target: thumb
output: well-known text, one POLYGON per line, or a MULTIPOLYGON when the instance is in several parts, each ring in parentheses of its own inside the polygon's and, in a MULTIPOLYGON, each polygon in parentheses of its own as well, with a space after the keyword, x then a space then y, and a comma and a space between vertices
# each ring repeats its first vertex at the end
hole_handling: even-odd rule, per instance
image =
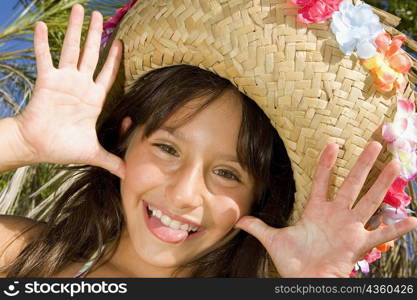
POLYGON ((100 149, 94 159, 94 161, 90 164, 101 167, 105 169, 122 179, 124 179, 125 175, 125 164, 123 160, 119 157, 111 153, 106 151, 104 148, 100 147, 100 149))
POLYGON ((258 239, 264 246, 267 250, 272 243, 274 234, 276 230, 272 227, 268 225, 260 219, 252 216, 244 216, 238 220, 238 222, 234 226, 243 230, 244 230, 258 239))

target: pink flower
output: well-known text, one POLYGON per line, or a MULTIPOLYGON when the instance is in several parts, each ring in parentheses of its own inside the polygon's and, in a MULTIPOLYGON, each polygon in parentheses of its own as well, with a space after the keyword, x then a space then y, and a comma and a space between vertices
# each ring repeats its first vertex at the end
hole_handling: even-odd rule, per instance
POLYGON ((392 184, 389 189, 383 201, 384 202, 395 208, 403 208, 409 205, 411 198, 410 196, 405 193, 405 188, 407 185, 407 181, 406 181, 400 177, 398 177, 392 184))
POLYGON ((120 21, 131 7, 138 1, 136 0, 132 0, 122 8, 117 9, 115 15, 109 18, 103 25, 103 32, 101 42, 101 46, 103 49, 106 44, 112 33, 117 26, 120 21))
POLYGON ((368 252, 364 257, 363 259, 359 261, 355 264, 354 268, 350 274, 349 277, 354 277, 359 269, 364 273, 368 273, 369 271, 369 263, 372 263, 381 257, 381 251, 376 248, 374 248, 368 252))
POLYGON ((389 123, 384 125, 383 132, 383 136, 385 140, 389 143, 393 143, 399 138, 405 138, 411 141, 415 144, 417 141, 417 115, 415 112, 415 106, 413 101, 409 101, 405 99, 398 99, 397 104, 397 111, 393 123, 389 123))
POLYGON ((355 266, 355 269, 353 270, 358 271, 359 269, 364 273, 368 273, 369 271, 369 263, 364 259, 362 260, 357 262, 355 266))
POLYGON ((108 19, 104 24, 103 27, 105 29, 109 28, 113 28, 117 26, 120 21, 127 12, 137 1, 138 0, 131 0, 130 2, 123 7, 116 10, 116 14, 108 19))
POLYGON ((374 248, 366 254, 364 258, 368 263, 372 263, 378 259, 381 258, 381 251, 376 248, 374 248))
POLYGON ((417 114, 415 111, 415 107, 414 102, 403 99, 399 99, 397 103, 397 110, 393 122, 384 124, 382 128, 382 136, 388 143, 388 149, 394 156, 401 166, 401 171, 400 175, 404 180, 409 181, 413 180, 417 175, 417 155, 416 151, 417 139, 417 114))
POLYGON ((297 18, 300 22, 308 24, 310 23, 319 22, 329 19, 333 13, 339 9, 339 4, 344 0, 289 0, 293 3, 302 7, 298 10, 298 14, 297 18))

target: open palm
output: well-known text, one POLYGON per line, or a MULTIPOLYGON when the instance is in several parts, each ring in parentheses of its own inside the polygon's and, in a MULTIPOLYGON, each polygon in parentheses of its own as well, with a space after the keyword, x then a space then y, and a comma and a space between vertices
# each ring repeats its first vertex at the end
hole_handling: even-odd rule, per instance
POLYGON ((331 170, 337 157, 338 149, 336 144, 329 144, 322 153, 315 175, 310 199, 300 219, 295 225, 279 229, 268 226, 258 218, 247 216, 240 219, 236 226, 255 236, 267 250, 281 276, 286 277, 348 277, 353 268, 355 263, 363 257, 367 251, 380 244, 394 239, 417 227, 417 218, 409 217, 399 222, 374 231, 365 230, 365 225, 369 219, 378 208, 391 184, 399 174, 399 167, 394 161, 387 165, 374 184, 355 206, 354 204, 367 176, 381 149, 381 144, 372 141, 366 148, 345 180, 332 201, 328 201, 328 192, 331 170))
POLYGON ((34 43, 38 74, 33 95, 26 109, 16 117, 21 136, 39 162, 62 163, 60 164, 79 163, 95 165, 105 168, 119 177, 123 177, 123 161, 118 157, 104 150, 98 141, 95 128, 97 119, 101 111, 106 95, 115 79, 121 55, 121 44, 117 41, 113 44, 104 66, 94 81, 93 76, 98 60, 102 27, 102 15, 96 11, 92 14, 90 27, 82 55, 80 55, 80 39, 84 13, 81 5, 75 5, 72 10, 66 35, 64 41, 58 68, 54 68, 49 49, 46 25, 41 22, 37 23, 35 29, 34 43))

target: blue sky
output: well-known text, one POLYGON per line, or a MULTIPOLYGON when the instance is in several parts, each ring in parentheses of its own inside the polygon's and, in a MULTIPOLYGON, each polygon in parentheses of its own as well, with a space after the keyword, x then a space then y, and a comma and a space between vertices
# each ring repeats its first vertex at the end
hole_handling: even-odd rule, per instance
MULTIPOLYGON (((14 19, 18 16, 22 9, 22 8, 19 4, 18 0, 0 0, 0 31, 9 24, 13 22, 14 19)), ((7 42, 7 49, 3 49, 3 51, 8 51, 21 48, 25 45, 21 42, 7 42)), ((0 104, 0 118, 12 114, 12 110, 8 106, 0 104)), ((5 46, 0 45, 0 48, 5 46)))
POLYGON ((12 8, 19 2, 16 0, 1 0, 0 5, 0 25, 1 29, 3 27, 12 21, 13 21, 15 14, 16 10, 12 8))
MULTIPOLYGON (((15 18, 20 14, 23 9, 24 8, 20 5, 18 0, 0 0, 0 31, 9 24, 12 23, 15 18)), ((21 48, 25 45, 18 42, 12 42, 7 45, 8 49, 13 48, 21 48)))

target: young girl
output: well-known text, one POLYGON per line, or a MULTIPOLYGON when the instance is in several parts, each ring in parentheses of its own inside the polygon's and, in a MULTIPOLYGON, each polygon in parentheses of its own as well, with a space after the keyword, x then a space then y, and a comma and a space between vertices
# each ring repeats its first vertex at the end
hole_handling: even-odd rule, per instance
POLYGON ((332 142, 325 148, 320 157, 309 202, 300 220, 290 227, 287 222, 293 204, 294 184, 290 163, 283 144, 269 120, 253 101, 236 89, 228 80, 194 66, 178 65, 154 70, 139 78, 117 104, 103 103, 116 75, 121 56, 121 43, 115 40, 100 74, 93 78, 99 54, 102 18, 99 13, 93 12, 84 51, 80 54, 80 34, 83 21, 83 8, 76 4, 72 10, 58 68, 52 65, 45 24, 40 22, 35 26, 35 48, 38 76, 33 96, 23 114, 0 120, 0 171, 42 162, 61 164, 80 164, 74 183, 56 202, 47 223, 11 216, 1 216, 0 221, 0 262, 2 275, 12 277, 36 276, 61 277, 83 276, 102 277, 269 277, 276 271, 283 277, 348 277, 355 263, 371 248, 402 235, 417 226, 417 218, 410 217, 376 231, 367 231, 364 226, 380 204, 389 187, 400 172, 396 162, 389 163, 369 191, 353 206, 364 182, 381 149, 380 143, 370 142, 332 201, 327 201, 331 170, 338 154, 338 146, 332 142))

